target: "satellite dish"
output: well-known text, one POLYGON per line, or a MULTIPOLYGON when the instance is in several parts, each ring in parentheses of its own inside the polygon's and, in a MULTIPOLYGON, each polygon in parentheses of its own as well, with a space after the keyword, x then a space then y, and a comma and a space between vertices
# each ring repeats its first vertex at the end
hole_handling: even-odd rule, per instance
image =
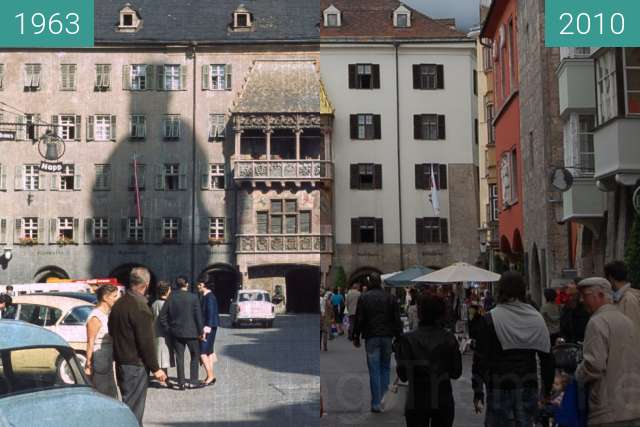
POLYGON ((569 170, 563 167, 559 167, 554 169, 551 175, 551 184, 553 188, 561 192, 566 192, 572 187, 574 179, 573 176, 569 170))

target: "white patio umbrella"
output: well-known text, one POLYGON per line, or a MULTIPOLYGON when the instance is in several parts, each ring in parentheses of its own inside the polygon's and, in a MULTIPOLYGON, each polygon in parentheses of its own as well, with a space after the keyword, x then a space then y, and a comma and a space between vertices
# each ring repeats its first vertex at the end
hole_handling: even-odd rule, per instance
POLYGON ((466 282, 496 282, 500 279, 500 275, 484 269, 479 268, 464 262, 457 262, 447 267, 419 277, 413 280, 415 282, 447 283, 466 282))

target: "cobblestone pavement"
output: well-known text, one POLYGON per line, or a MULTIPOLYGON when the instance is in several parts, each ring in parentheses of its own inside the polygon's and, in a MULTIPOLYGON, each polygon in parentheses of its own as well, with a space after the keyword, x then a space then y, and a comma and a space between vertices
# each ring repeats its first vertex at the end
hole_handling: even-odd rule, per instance
MULTIPOLYGON (((362 347, 357 349, 344 337, 338 337, 329 342, 329 352, 321 352, 320 360, 321 364, 322 392, 326 416, 321 419, 321 427, 351 426, 386 427, 405 426, 403 411, 405 399, 406 387, 400 386, 397 393, 387 393, 384 414, 374 414, 370 412, 370 403, 369 380, 363 343, 362 347)), ((454 427, 470 427, 483 425, 483 416, 474 414, 472 400, 473 394, 471 390, 471 357, 466 354, 463 358, 463 377, 453 382, 456 411, 454 427)), ((395 378, 395 365, 392 365, 392 383, 395 378)))
MULTIPOLYGON (((181 391, 151 388, 148 394, 144 422, 145 427, 162 426, 200 427, 207 426, 226 427, 257 426, 298 427, 317 426, 319 418, 319 375, 320 371, 318 345, 319 337, 319 315, 281 315, 276 318, 273 329, 264 329, 260 327, 246 327, 231 329, 227 315, 223 317, 223 327, 218 329, 215 347, 219 362, 213 366, 217 377, 216 385, 201 389, 181 391)), ((172 378, 176 377, 176 368, 171 368, 168 375, 172 378)), ((186 375, 188 376, 188 356, 186 356, 186 375)), ((204 379, 206 375, 201 368, 200 379, 204 379)))

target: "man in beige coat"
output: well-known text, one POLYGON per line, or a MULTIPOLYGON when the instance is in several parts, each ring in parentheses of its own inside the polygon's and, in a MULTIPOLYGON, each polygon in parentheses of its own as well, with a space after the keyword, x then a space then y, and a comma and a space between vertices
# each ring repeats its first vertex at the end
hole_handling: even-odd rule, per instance
POLYGON ((358 283, 354 283, 349 291, 346 296, 346 305, 349 317, 349 325, 348 336, 349 340, 353 340, 353 331, 355 323, 356 317, 357 304, 361 294, 359 290, 360 284, 358 283))
POLYGON ((624 314, 632 320, 636 327, 640 328, 640 291, 636 289, 631 288, 631 284, 627 280, 627 274, 625 264, 621 261, 614 261, 604 266, 605 278, 610 282, 613 289, 613 301, 624 314))
POLYGON ((620 426, 630 427, 640 426, 640 359, 637 355, 637 350, 640 339, 639 329, 611 303, 612 291, 611 285, 606 279, 594 277, 580 281, 578 286, 585 305, 592 315, 587 325, 583 350, 583 360, 576 372, 576 379, 590 387, 589 396, 589 411, 588 426, 609 427, 620 426))

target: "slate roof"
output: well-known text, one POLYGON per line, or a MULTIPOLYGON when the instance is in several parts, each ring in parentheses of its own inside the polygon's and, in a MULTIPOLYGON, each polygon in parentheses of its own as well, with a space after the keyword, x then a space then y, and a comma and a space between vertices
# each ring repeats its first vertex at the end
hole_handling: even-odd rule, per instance
POLYGON ((315 62, 311 60, 256 60, 249 73, 244 87, 240 93, 239 98, 232 109, 233 113, 320 113, 320 81, 315 62))
POLYGON ((318 41, 319 37, 320 8, 318 0, 95 0, 95 45, 113 44, 160 43, 189 43, 190 41, 218 43, 267 42, 279 41, 286 42, 309 42, 318 41), (129 2, 143 20, 143 27, 135 33, 116 32, 115 28, 119 22, 119 12, 129 2), (233 13, 242 3, 253 16, 255 31, 245 32, 229 31, 233 13))
POLYGON ((327 8, 333 5, 341 11, 341 27, 321 27, 320 33, 322 42, 330 40, 341 41, 345 40, 366 41, 420 40, 436 39, 457 40, 463 39, 470 40, 465 34, 454 29, 449 26, 450 20, 439 20, 433 19, 396 0, 320 0, 321 14, 327 8), (411 28, 397 28, 393 26, 393 11, 402 4, 411 11, 411 28))

